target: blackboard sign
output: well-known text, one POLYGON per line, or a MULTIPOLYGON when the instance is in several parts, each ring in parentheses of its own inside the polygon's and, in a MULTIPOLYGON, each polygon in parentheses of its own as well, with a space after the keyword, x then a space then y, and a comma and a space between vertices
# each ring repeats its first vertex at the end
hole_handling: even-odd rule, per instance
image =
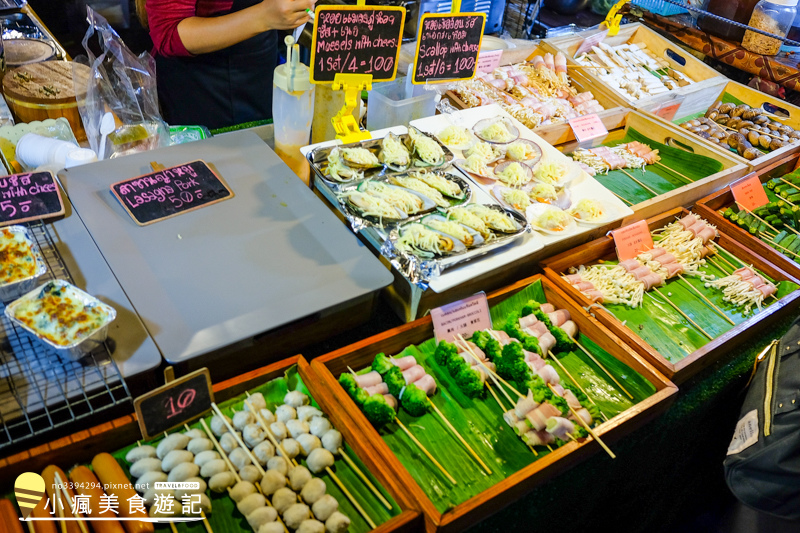
POLYGON ((326 83, 333 82, 336 74, 370 74, 373 81, 388 81, 395 78, 403 32, 405 13, 405 8, 397 6, 339 6, 325 5, 315 7, 315 17, 311 56, 312 73, 311 78, 312 83, 326 83))
POLYGON ((60 190, 52 173, 48 171, 22 174, 17 174, 0 177, 0 226, 61 215, 65 212, 60 190))
POLYGON ((202 161, 195 161, 183 165, 167 168, 148 174, 115 183, 111 186, 112 192, 138 225, 143 226, 225 200, 234 197, 233 193, 223 181, 202 161))
POLYGON ((420 84, 472 79, 476 73, 477 61, 480 50, 485 22, 485 13, 462 13, 460 14, 424 14, 418 35, 413 84, 420 84))
POLYGON ((209 372, 207 368, 203 368, 177 379, 134 399, 134 406, 141 432, 145 439, 150 439, 201 415, 211 408, 211 404, 214 400, 212 386, 209 372))

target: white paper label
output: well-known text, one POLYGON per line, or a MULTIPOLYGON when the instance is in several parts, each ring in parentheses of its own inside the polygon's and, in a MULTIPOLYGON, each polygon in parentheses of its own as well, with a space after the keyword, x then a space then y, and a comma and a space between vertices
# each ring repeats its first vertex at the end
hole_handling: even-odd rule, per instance
POLYGON ((432 309, 430 314, 433 322, 435 338, 437 342, 443 341, 452 342, 459 334, 468 339, 476 331, 493 328, 486 294, 481 292, 472 296, 445 306, 432 309))
POLYGON ((754 409, 741 418, 737 424, 734 433, 733 438, 730 444, 726 455, 738 454, 754 444, 758 441, 759 428, 758 423, 758 411, 754 409))

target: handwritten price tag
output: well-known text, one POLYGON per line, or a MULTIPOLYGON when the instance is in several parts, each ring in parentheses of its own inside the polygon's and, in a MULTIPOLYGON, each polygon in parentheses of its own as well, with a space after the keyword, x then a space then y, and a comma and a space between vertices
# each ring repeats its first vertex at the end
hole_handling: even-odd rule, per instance
POLYGON ((490 73, 499 67, 503 51, 501 50, 496 50, 494 51, 480 52, 477 69, 482 72, 490 73))
POLYGON ((48 171, 12 175, 0 177, 0 226, 61 215, 65 212, 59 188, 52 173, 48 171))
POLYGON ((604 30, 587 38, 583 40, 573 57, 576 57, 591 50, 593 47, 598 45, 609 34, 608 30, 604 30))
POLYGON ((675 116, 677 112, 681 105, 681 102, 678 102, 659 108, 654 114, 670 122, 675 116))
POLYGON ((134 399, 134 407, 141 432, 145 439, 153 438, 196 417, 201 415, 211 408, 211 404, 214 400, 213 391, 209 372, 207 368, 203 368, 177 379, 134 399))
POLYGON ((470 337, 474 332, 493 327, 487 299, 485 293, 481 292, 472 296, 444 306, 432 309, 431 313, 434 329, 434 334, 437 342, 442 341, 453 342, 457 335, 462 335, 465 339, 470 337))
POLYGON ((735 201, 745 209, 751 211, 768 203, 768 198, 760 181, 756 173, 752 173, 730 185, 735 201))
POLYGON ((618 229, 612 232, 616 247, 618 259, 622 261, 634 258, 642 252, 653 248, 654 244, 646 221, 643 220, 618 229))
POLYGON ((606 136, 609 132, 597 114, 591 114, 569 119, 569 123, 574 133, 578 143, 600 137, 606 136))
POLYGON ((459 13, 457 14, 427 14, 423 15, 418 36, 414 67, 414 75, 412 80, 413 84, 439 83, 447 81, 472 79, 475 75, 483 34, 486 16, 482 13, 459 13))

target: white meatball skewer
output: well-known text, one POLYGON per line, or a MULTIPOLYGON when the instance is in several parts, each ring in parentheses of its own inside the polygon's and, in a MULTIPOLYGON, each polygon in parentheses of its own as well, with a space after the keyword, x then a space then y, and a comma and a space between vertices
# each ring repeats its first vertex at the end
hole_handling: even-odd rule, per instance
MULTIPOLYGON (((230 486, 226 487, 230 497, 237 503, 237 507, 256 532, 263 524, 275 521, 281 524, 285 533, 290 533, 283 521, 275 511, 274 515, 268 511, 262 511, 263 508, 272 508, 272 504, 263 494, 259 484, 250 485, 257 490, 251 492, 239 475, 236 469, 203 419, 201 419, 201 424, 220 455, 226 463, 231 474, 236 482, 233 489, 230 486), (255 495, 261 497, 251 498, 255 495)), ((216 405, 212 403, 212 407, 220 416, 221 420, 226 420, 216 405)))

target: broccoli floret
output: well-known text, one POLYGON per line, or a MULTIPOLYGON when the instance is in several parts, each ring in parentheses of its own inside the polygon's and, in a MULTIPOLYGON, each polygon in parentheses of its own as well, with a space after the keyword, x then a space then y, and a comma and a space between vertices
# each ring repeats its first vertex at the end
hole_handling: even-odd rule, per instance
POLYGON ((521 344, 517 342, 511 342, 503 347, 501 362, 497 364, 497 368, 498 372, 502 377, 524 383, 531 377, 532 373, 529 366, 524 359, 523 348, 521 344))
POLYGON ((517 359, 512 362, 509 369, 509 377, 515 381, 519 383, 523 383, 531 378, 532 372, 528 364, 522 359, 517 359))
POLYGON ((540 404, 550 400, 553 396, 552 391, 548 387, 535 385, 530 389, 532 393, 534 401, 540 404))
POLYGON ((557 408, 561 411, 562 416, 567 417, 571 414, 567 401, 564 398, 557 395, 553 394, 551 398, 547 401, 557 408))
POLYGON ((485 354, 489 360, 496 363, 501 357, 502 351, 502 346, 498 340, 491 338, 486 344, 483 350, 485 354))
POLYGON ((353 397, 354 401, 361 407, 366 401, 366 400, 370 398, 370 394, 364 389, 359 388, 353 397))
POLYGON ((553 349, 557 352, 569 352, 575 349, 576 346, 574 342, 564 330, 555 326, 553 326, 550 330, 556 340, 556 343, 553 349))
POLYGON ((482 330, 474 332, 470 340, 479 348, 483 351, 485 351, 486 344, 493 338, 488 332, 482 330))
POLYGON ((575 430, 571 434, 577 439, 584 438, 588 436, 587 430, 578 422, 573 421, 574 427, 575 425, 575 430))
POLYGON ((463 357, 457 355, 456 357, 451 357, 447 363, 447 368, 451 376, 457 376, 463 369, 471 367, 466 362, 463 357))
POLYGON ((552 447, 557 448, 559 448, 568 443, 568 441, 563 440, 556 438, 555 438, 552 444, 552 447))
POLYGON ((527 316, 541 308, 541 304, 534 300, 530 300, 521 308, 521 316, 527 316))
POLYGON ((517 342, 511 342, 502 347, 502 355, 503 359, 513 360, 524 359, 523 347, 521 343, 517 342))
POLYGON ((455 345, 442 340, 437 346, 434 353, 434 358, 437 364, 441 366, 446 366, 452 357, 458 357, 458 350, 455 345))
POLYGON ((394 420, 396 414, 393 408, 389 405, 381 394, 376 394, 369 397, 363 404, 362 408, 368 420, 376 427, 380 427, 394 420))
POLYGON ((383 380, 386 384, 390 392, 393 396, 397 397, 400 391, 406 384, 405 379, 399 367, 394 366, 383 375, 383 380))
POLYGON ((522 341, 522 345, 525 350, 531 352, 536 353, 541 355, 541 349, 538 342, 538 339, 533 336, 529 335, 522 341))
POLYGON ((479 397, 483 393, 484 387, 480 377, 480 373, 474 369, 469 367, 466 367, 459 372, 455 377, 456 383, 461 391, 466 395, 471 398, 479 397))
POLYGON ((376 371, 380 374, 383 375, 395 366, 387 356, 383 353, 378 353, 375 357, 372 364, 372 370, 376 371))
POLYGON ((341 374, 338 381, 345 391, 352 397, 358 388, 357 384, 354 377, 348 372, 341 374))
POLYGON ((426 413, 429 407, 429 403, 425 392, 420 389, 411 382, 406 388, 402 395, 401 402, 402 407, 412 416, 420 416, 426 413))
POLYGON ((601 413, 599 409, 596 405, 593 404, 589 404, 584 407, 588 410, 588 411, 592 417, 593 421, 601 418, 601 413))
POLYGON ((502 329, 510 336, 514 338, 521 339, 522 335, 526 335, 522 330, 519 325, 519 313, 512 313, 507 319, 502 329))
POLYGON ((537 309, 533 311, 534 316, 540 321, 543 322, 549 331, 553 326, 552 322, 549 317, 549 316, 540 309, 537 309))

